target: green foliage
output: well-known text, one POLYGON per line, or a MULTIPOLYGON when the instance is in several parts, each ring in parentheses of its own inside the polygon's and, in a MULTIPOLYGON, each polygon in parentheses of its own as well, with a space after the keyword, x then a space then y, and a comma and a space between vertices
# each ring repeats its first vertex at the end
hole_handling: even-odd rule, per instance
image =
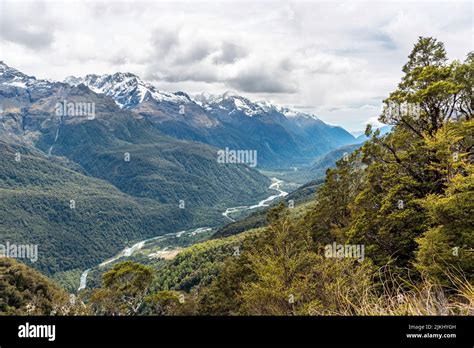
POLYGON ((404 65, 402 71, 406 74, 402 81, 408 81, 411 77, 409 74, 418 68, 422 68, 430 66, 434 66, 438 67, 443 66, 447 59, 445 48, 443 43, 438 41, 434 38, 428 37, 419 37, 419 38, 412 51, 408 57, 409 61, 404 65))
POLYGON ((143 305, 153 278, 153 272, 151 268, 129 261, 115 265, 112 269, 103 275, 103 287, 93 291, 90 297, 91 306, 94 313, 104 315, 137 315, 141 310, 143 305))
POLYGON ((254 230, 236 236, 232 236, 224 239, 216 239, 197 244, 185 249, 175 257, 157 270, 153 286, 153 291, 170 290, 180 290, 189 292, 191 289, 209 285, 218 274, 223 266, 226 259, 235 257, 240 254, 259 232, 259 230, 254 230))
POLYGON ((419 244, 419 249, 417 253, 417 267, 422 273, 426 273, 438 282, 447 285, 452 281, 452 274, 456 275, 461 271, 468 277, 469 282, 474 283, 474 240, 474 184, 473 165, 468 164, 469 176, 463 176, 459 174, 453 177, 444 195, 428 195, 423 202, 434 225, 416 240, 419 244))
POLYGON ((6 143, 0 140, 0 155, 2 159, 0 171, 0 234, 3 243, 38 244, 38 261, 30 265, 47 274, 77 269, 87 269, 123 249, 123 241, 137 241, 160 234, 172 232, 192 221, 193 217, 189 212, 176 206, 160 205, 151 200, 135 198, 125 194, 106 182, 77 172, 57 161, 52 161, 37 151, 25 146, 6 143), (21 161, 15 162, 16 152, 22 153, 21 161), (75 200, 75 209, 70 209, 70 200, 75 200))
POLYGON ((185 302, 184 295, 179 293, 180 292, 165 290, 167 291, 162 291, 148 295, 145 299, 145 306, 142 312, 145 315, 166 315, 179 314, 184 311, 183 306, 185 302))
MULTIPOLYGON (((474 306, 473 274, 474 188, 472 97, 472 53, 464 63, 455 62, 448 64, 443 44, 431 38, 420 38, 403 69, 405 74, 397 90, 391 94, 386 103, 412 103, 420 106, 420 113, 410 110, 405 113, 384 113, 379 120, 394 124, 393 131, 384 136, 368 127, 366 134, 372 138, 349 156, 338 161, 336 167, 328 170, 325 182, 319 188, 314 202, 301 205, 299 209, 285 209, 283 202, 267 210, 267 227, 225 238, 211 240, 185 249, 172 260, 160 262, 156 270, 131 262, 118 264, 103 276, 103 287, 94 291, 90 299, 94 312, 100 314, 304 315, 359 314, 472 314, 474 306), (334 242, 341 244, 362 244, 365 248, 365 258, 361 263, 351 258, 337 259, 323 255, 324 246, 334 242), (375 269, 381 270, 378 278, 375 269)), ((266 218, 260 213, 251 222, 260 224, 266 218)), ((226 232, 240 231, 247 223, 241 223, 226 232)))
MULTIPOLYGON (((470 103, 461 103, 459 97, 467 87, 472 71, 471 63, 447 65, 443 45, 433 39, 420 38, 403 70, 405 74, 399 87, 385 102, 414 103, 421 105, 420 115, 410 109, 406 113, 382 114, 381 120, 395 125, 392 132, 382 137, 368 128, 366 133, 372 137, 362 148, 352 154, 347 161, 339 161, 336 168, 328 171, 326 181, 319 191, 314 209, 308 213, 304 224, 312 231, 315 241, 322 244, 334 241, 364 244, 366 253, 377 265, 382 266, 390 262, 404 272, 412 269, 418 245, 416 241, 424 241, 424 249, 418 254, 424 260, 418 269, 433 270, 434 266, 428 268, 429 260, 446 258, 434 258, 433 249, 428 248, 427 239, 420 239, 425 233, 439 243, 450 239, 443 232, 449 227, 444 220, 441 224, 433 208, 444 206, 442 199, 448 194, 454 178, 458 181, 468 180, 473 175, 469 168, 472 164, 473 128, 471 118, 461 108, 470 103), (464 73, 456 75, 462 67, 464 73)), ((457 196, 455 200, 451 200, 454 220, 464 219, 464 214, 472 210, 472 202, 457 196)), ((467 248, 471 247, 465 237, 456 234, 451 236, 452 242, 461 243, 467 248)), ((472 260, 456 263, 463 272, 469 272, 472 260)), ((472 232, 472 226, 465 222, 464 230, 472 232)), ((472 188, 464 186, 466 190, 465 195, 472 195, 472 188)), ((444 245, 444 249, 450 249, 449 245, 444 245)))
POLYGON ((75 293, 78 288, 80 284, 80 277, 84 270, 78 269, 72 269, 72 270, 61 272, 57 272, 50 278, 57 283, 61 288, 70 293, 75 293))
POLYGON ((404 75, 397 89, 384 102, 387 108, 381 118, 382 122, 400 125, 415 133, 418 137, 422 137, 425 132, 432 136, 447 122, 454 118, 470 119, 472 115, 472 73, 473 67, 472 59, 461 65, 458 61, 447 65, 447 59, 444 45, 435 39, 420 37, 409 57, 408 61, 403 68, 404 75), (419 114, 415 115, 402 112, 391 112, 394 105, 399 107, 404 104, 410 106, 416 105, 419 109, 419 114))
POLYGON ((255 250, 247 256, 249 270, 255 275, 255 280, 242 284, 242 305, 241 309, 244 314, 255 315, 309 315, 324 308, 329 314, 334 308, 335 293, 334 289, 342 284, 349 287, 349 282, 355 284, 356 282, 363 287, 369 279, 366 274, 359 272, 360 268, 353 266, 354 261, 340 263, 334 260, 329 260, 318 254, 309 234, 298 231, 291 225, 287 219, 283 219, 269 227, 268 240, 263 249, 255 250))
POLYGON ((368 126, 366 134, 372 138, 347 158, 337 162, 336 168, 328 170, 325 182, 318 191, 316 199, 302 219, 289 220, 282 211, 277 211, 271 225, 238 260, 229 260, 211 286, 200 292, 198 312, 202 314, 267 314, 271 315, 353 313, 400 314, 472 313, 473 293, 472 288, 474 263, 473 246, 473 145, 472 96, 471 92, 473 67, 471 53, 464 65, 456 61, 448 65, 443 45, 432 38, 420 38, 403 69, 405 75, 397 90, 385 102, 418 104, 421 110, 408 110, 404 113, 384 113, 380 120, 394 125, 393 131, 382 137, 368 126), (320 251, 323 245, 334 242, 364 245, 368 263, 361 265, 339 263, 323 258, 320 251), (370 261, 382 269, 389 265, 394 275, 377 280, 371 272, 370 261), (445 296, 450 299, 444 304, 430 301, 430 296, 445 296), (407 278, 415 272, 415 277, 400 283, 397 279, 407 278), (393 296, 401 299, 398 306, 393 296))
POLYGON ((32 269, 27 266, 12 259, 6 258, 0 258, 0 315, 63 315, 86 314, 87 310, 83 304, 75 303, 71 303, 69 295, 36 270, 32 269))
POLYGON ((344 238, 344 231, 347 230, 351 216, 349 203, 353 201, 356 195, 360 190, 362 182, 362 167, 358 159, 358 151, 350 155, 350 160, 339 160, 335 169, 328 169, 325 183, 321 186, 317 192, 316 204, 312 208, 307 214, 304 224, 312 233, 314 239, 323 244, 331 243, 335 240, 342 241, 344 238), (352 166, 353 163, 358 165, 352 166))
POLYGON ((337 311, 337 294, 345 289, 344 295, 351 297, 349 289, 363 288, 371 284, 370 264, 359 264, 353 260, 326 259, 322 256, 308 231, 300 230, 285 216, 270 225, 238 259, 230 260, 214 283, 200 294, 198 310, 200 314, 288 315, 309 315, 319 313, 330 314, 337 311))

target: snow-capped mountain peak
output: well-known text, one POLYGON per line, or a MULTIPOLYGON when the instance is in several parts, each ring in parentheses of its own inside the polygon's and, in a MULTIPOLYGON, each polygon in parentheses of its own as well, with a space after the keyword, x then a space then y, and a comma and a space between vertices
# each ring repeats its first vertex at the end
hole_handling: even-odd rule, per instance
POLYGON ((83 79, 78 77, 73 76, 69 76, 65 78, 63 82, 73 86, 81 85, 79 84, 83 83, 83 79))
POLYGON ((203 93, 197 94, 193 96, 193 100, 199 105, 205 109, 209 111, 214 109, 218 109, 223 111, 227 111, 228 115, 238 112, 242 113, 248 116, 254 116, 266 112, 260 106, 252 102, 248 99, 232 91, 227 91, 220 95, 216 95, 207 93, 203 93))
POLYGON ((253 102, 246 98, 232 91, 226 91, 224 94, 218 95, 207 93, 201 93, 193 95, 193 101, 208 111, 219 109, 226 112, 230 115, 236 112, 240 112, 248 116, 263 115, 263 114, 278 113, 289 119, 292 118, 299 118, 319 120, 315 115, 301 112, 267 101, 259 101, 253 102))
POLYGON ((36 78, 32 76, 29 76, 9 66, 2 61, 0 61, 0 82, 4 84, 10 85, 16 87, 25 88, 36 81, 36 78))
POLYGON ((145 101, 168 102, 184 104, 190 102, 189 97, 183 93, 172 93, 160 91, 152 85, 143 81, 137 76, 131 73, 125 73, 119 72, 112 75, 108 74, 103 75, 89 74, 82 78, 71 76, 65 79, 65 82, 72 85, 84 84, 93 91, 99 94, 104 94, 113 98, 120 107, 125 109, 132 108, 145 101))
POLYGON ((254 102, 245 97, 240 95, 233 91, 227 91, 222 94, 201 93, 193 95, 192 99, 186 94, 182 92, 177 92, 173 93, 161 91, 151 84, 143 81, 138 76, 131 73, 119 73, 102 75, 90 74, 82 78, 71 76, 66 78, 64 82, 74 86, 83 84, 90 88, 94 92, 112 97, 121 108, 130 109, 135 107, 144 102, 166 102, 176 104, 186 104, 190 102, 194 102, 205 110, 211 112, 223 113, 231 116, 236 115, 242 115, 252 117, 273 114, 290 119, 320 120, 317 117, 311 114, 301 112, 266 101, 262 101, 254 102))
POLYGON ((311 114, 297 111, 293 109, 273 103, 269 101, 257 101, 256 104, 260 106, 266 112, 270 112, 275 111, 282 114, 287 118, 304 118, 318 120, 320 119, 313 114, 311 114))
POLYGON ((55 82, 53 81, 42 79, 36 79, 36 77, 27 75, 14 68, 11 67, 2 61, 0 61, 0 84, 8 88, 13 88, 30 89, 34 88, 37 92, 40 91, 48 91, 55 82))

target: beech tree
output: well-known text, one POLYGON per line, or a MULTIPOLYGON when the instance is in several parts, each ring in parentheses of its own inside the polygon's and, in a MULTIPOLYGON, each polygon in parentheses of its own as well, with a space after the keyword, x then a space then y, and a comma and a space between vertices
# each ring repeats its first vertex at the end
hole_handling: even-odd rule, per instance
POLYGON ((130 261, 126 261, 115 265, 112 269, 104 274, 102 278, 103 283, 103 287, 93 291, 90 298, 93 311, 97 314, 106 315, 138 315, 143 305, 153 279, 153 270, 146 266, 130 261))
POLYGON ((408 61, 403 67, 404 76, 397 89, 384 101, 385 107, 384 112, 381 116, 381 121, 388 124, 398 125, 408 128, 421 138, 425 132, 432 136, 443 124, 456 117, 461 113, 460 100, 465 97, 466 89, 466 81, 455 79, 456 75, 464 74, 459 70, 458 63, 447 64, 447 57, 444 44, 431 37, 420 37, 409 56, 408 61))

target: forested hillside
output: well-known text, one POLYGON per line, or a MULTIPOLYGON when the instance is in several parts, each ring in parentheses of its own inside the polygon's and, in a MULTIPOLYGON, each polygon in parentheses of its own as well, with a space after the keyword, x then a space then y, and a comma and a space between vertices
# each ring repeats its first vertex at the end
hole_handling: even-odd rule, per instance
MULTIPOLYGON (((212 239, 184 249, 173 259, 143 264, 130 261, 118 263, 102 275, 100 287, 79 292, 82 311, 98 315, 382 315, 474 315, 474 105, 472 94, 474 83, 474 53, 469 53, 464 61, 449 61, 443 43, 431 38, 420 37, 403 68, 403 77, 397 88, 384 100, 385 108, 379 120, 394 127, 385 136, 368 126, 364 135, 370 139, 336 162, 336 167, 327 170, 324 182, 311 182, 265 212, 259 212, 219 230, 212 239), (294 198, 296 206, 289 204, 289 197, 294 198)), ((31 226, 46 226, 44 220, 55 221, 55 210, 42 217, 31 198, 22 201, 11 188, 21 183, 31 193, 30 197, 47 196, 51 205, 57 204, 66 185, 71 192, 80 188, 84 197, 92 197, 101 205, 100 197, 107 192, 107 199, 130 200, 128 196, 101 180, 90 178, 68 168, 74 164, 47 162, 32 150, 24 149, 29 172, 40 171, 35 180, 20 173, 12 162, 2 170, 12 174, 0 176, 5 197, 20 206, 13 211, 25 232, 31 226)), ((132 225, 155 224, 154 208, 140 209, 144 216, 124 209, 121 214, 131 214, 132 225)), ((5 312, 24 314, 23 306, 0 303, 5 312)), ((6 271, 20 267, 28 276, 30 269, 6 262, 6 271)), ((15 151, 10 145, 2 144, 3 151, 11 156, 15 151)), ((121 227, 111 225, 105 231, 121 234, 121 227)), ((18 276, 6 278, 8 290, 18 276)), ((49 310, 52 305, 47 301, 45 309, 49 310)), ((87 166, 88 161, 77 161, 87 166)))
POLYGON ((95 93, 83 85, 72 87, 66 84, 36 79, 0 62, 0 214, 0 234, 5 242, 21 244, 30 243, 38 245, 39 260, 31 265, 49 275, 59 272, 84 270, 112 256, 129 244, 147 238, 198 226, 215 226, 227 220, 222 214, 226 207, 244 203, 249 204, 268 196, 270 180, 256 170, 244 164, 217 163, 217 149, 201 143, 174 139, 161 133, 142 117, 118 107, 111 98, 95 93), (86 101, 94 105, 94 115, 87 117, 56 113, 56 104, 66 101, 81 103, 86 101))
POLYGON ((0 234, 10 243, 38 244, 38 259, 33 265, 46 274, 78 268, 84 269, 99 262, 122 249, 124 240, 141 240, 146 232, 150 237, 157 233, 170 232, 191 222, 193 217, 187 210, 168 205, 159 205, 150 199, 141 199, 125 194, 107 182, 80 173, 67 167, 59 160, 53 161, 39 151, 23 145, 0 142, 0 154, 3 159, 0 171, 0 193, 2 198, 0 206, 0 234), (17 152, 22 154, 19 162, 15 160, 17 152))
POLYGON ((70 296, 38 271, 32 269, 12 259, 0 258, 0 272, 2 276, 0 279, 0 312, 4 315, 68 315, 89 314, 87 306, 70 296))
MULTIPOLYGON (((147 294, 141 310, 168 314, 333 315, 474 314, 474 207, 473 138, 474 130, 472 89, 474 81, 474 55, 470 52, 464 62, 449 62, 443 44, 432 38, 420 38, 403 68, 404 75, 398 87, 384 102, 386 106, 380 120, 394 126, 392 132, 383 136, 369 127, 365 133, 371 139, 346 158, 338 161, 336 168, 328 170, 325 182, 318 190, 314 201, 297 214, 282 206, 272 209, 268 216, 268 226, 260 230, 238 255, 228 255, 225 262, 208 251, 195 254, 191 249, 157 272, 151 270, 147 294), (203 263, 210 274, 220 269, 211 282, 185 281, 201 273, 203 263), (343 247, 332 253, 331 247, 334 243, 343 247), (360 253, 347 253, 355 246, 360 253), (179 294, 167 288, 184 291, 179 294)), ((100 290, 124 296, 123 289, 108 287, 106 282, 100 290)), ((98 308, 104 309, 100 296, 92 296, 92 303, 98 308)), ((132 273, 143 266, 127 264, 127 271, 132 273)), ((103 278, 119 275, 122 266, 117 264, 115 271, 103 278)))

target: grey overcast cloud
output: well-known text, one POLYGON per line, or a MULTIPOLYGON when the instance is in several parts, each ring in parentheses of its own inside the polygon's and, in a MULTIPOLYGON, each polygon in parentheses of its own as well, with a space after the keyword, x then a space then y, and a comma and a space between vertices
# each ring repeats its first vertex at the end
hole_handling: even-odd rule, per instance
POLYGON ((92 73, 132 72, 164 91, 184 91, 191 94, 200 92, 221 93, 231 90, 255 100, 265 100, 315 114, 325 122, 340 125, 351 131, 363 130, 367 122, 376 122, 382 100, 395 88, 401 76, 401 69, 418 36, 432 36, 444 42, 450 58, 464 60, 466 54, 473 49, 473 2, 452 1, 435 3, 417 2, 391 2, 247 1, 93 1, 42 2, 18 1, 1 1, 0 59, 9 65, 36 77, 61 80, 70 75, 81 76, 92 73))

